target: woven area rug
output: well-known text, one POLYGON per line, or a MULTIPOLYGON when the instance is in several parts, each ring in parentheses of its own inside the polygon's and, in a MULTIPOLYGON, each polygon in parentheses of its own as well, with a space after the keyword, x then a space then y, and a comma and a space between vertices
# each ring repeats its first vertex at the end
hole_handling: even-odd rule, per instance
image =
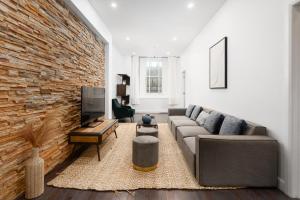
POLYGON ((191 173, 177 144, 169 129, 167 124, 159 124, 159 137, 160 141, 159 148, 159 160, 158 167, 156 170, 149 172, 141 172, 137 171, 132 168, 132 140, 135 136, 135 124, 127 124, 120 124, 117 130, 118 138, 116 139, 113 134, 107 139, 106 143, 102 145, 101 154, 102 162, 98 162, 97 158, 96 147, 92 146, 87 150, 73 163, 54 179, 47 184, 50 185, 64 188, 91 189, 101 191, 131 190, 140 189, 149 189, 153 188, 158 189, 217 189, 199 186, 194 177, 191 173))

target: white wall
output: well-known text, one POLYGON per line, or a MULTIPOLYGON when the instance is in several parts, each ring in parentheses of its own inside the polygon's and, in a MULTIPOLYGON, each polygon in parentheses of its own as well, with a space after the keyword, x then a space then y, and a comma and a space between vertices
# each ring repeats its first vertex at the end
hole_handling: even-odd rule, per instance
POLYGON ((115 46, 113 46, 112 49, 112 98, 116 98, 116 85, 119 83, 121 83, 121 78, 116 74, 126 74, 131 75, 131 57, 129 56, 123 56, 115 46))
POLYGON ((279 185, 281 189, 288 193, 289 148, 288 137, 288 66, 288 2, 281 0, 227 0, 224 5, 189 46, 181 56, 181 62, 182 70, 186 69, 186 80, 187 104, 192 103, 202 105, 258 123, 267 127, 270 135, 277 139, 280 144, 280 160, 279 185), (222 90, 209 90, 209 47, 225 36, 228 36, 228 89, 222 90))

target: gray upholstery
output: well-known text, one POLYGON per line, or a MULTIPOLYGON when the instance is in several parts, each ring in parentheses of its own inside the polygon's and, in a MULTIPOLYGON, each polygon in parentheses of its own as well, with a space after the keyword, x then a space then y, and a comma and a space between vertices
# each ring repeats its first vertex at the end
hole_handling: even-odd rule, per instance
MULTIPOLYGON (((240 135, 214 135, 203 127, 194 124, 192 120, 188 120, 179 116, 169 116, 169 125, 172 132, 176 138, 179 146, 192 173, 196 173, 197 179, 201 185, 210 186, 234 186, 257 187, 273 187, 277 185, 278 155, 278 146, 277 141, 267 136, 267 129, 264 127, 251 122, 242 120, 240 135)), ((204 107, 202 112, 213 113, 213 110, 204 107)), ((222 121, 220 119, 220 124, 216 133, 219 133, 222 121)), ((226 114, 220 113, 223 117, 231 116, 226 114)), ((227 130, 224 132, 236 132, 227 130)))
POLYGON ((195 105, 191 105, 191 104, 187 107, 186 111, 185 116, 190 117, 192 113, 194 108, 195 108, 195 105))
POLYGON ((141 126, 143 127, 138 128, 136 134, 137 138, 139 136, 147 135, 155 137, 158 137, 158 130, 157 128, 149 127, 145 127, 141 126))
POLYGON ((209 113, 205 111, 202 111, 198 116, 196 120, 196 122, 197 122, 199 126, 204 126, 205 121, 206 119, 209 115, 209 113))
POLYGON ((202 110, 202 107, 200 106, 195 106, 195 108, 194 108, 192 113, 190 117, 190 119, 194 120, 194 122, 197 118, 199 114, 202 110))
POLYGON ((205 186, 230 186, 253 187, 273 187, 277 186, 278 156, 278 143, 273 139, 267 136, 232 135, 198 135, 196 138, 196 176, 199 183, 205 186))
POLYGON ((177 136, 177 127, 184 126, 197 126, 197 123, 194 121, 190 119, 186 120, 173 120, 171 126, 171 131, 173 134, 176 140, 177 136))
POLYGON ((195 137, 186 137, 188 138, 184 138, 184 144, 181 149, 187 164, 190 169, 190 170, 196 177, 195 163, 196 159, 195 142, 195 137))
POLYGON ((182 149, 183 145, 184 147, 183 139, 187 137, 194 137, 198 135, 204 135, 211 134, 205 128, 198 126, 182 126, 177 128, 177 142, 180 148, 182 149))
POLYGON ((222 114, 215 111, 213 111, 206 119, 204 124, 204 128, 205 128, 210 132, 214 134, 216 134, 219 130, 220 126, 222 122, 222 114))
POLYGON ((139 167, 145 168, 155 166, 158 162, 159 141, 156 137, 150 136, 140 136, 133 139, 133 145, 132 160, 133 164, 139 167))
POLYGON ((219 134, 222 135, 239 135, 241 132, 243 121, 243 120, 237 118, 232 116, 226 116, 224 119, 222 124, 220 130, 219 134))
POLYGON ((182 116, 170 116, 168 119, 168 124, 170 129, 171 129, 172 121, 175 120, 189 120, 189 118, 184 115, 182 116))

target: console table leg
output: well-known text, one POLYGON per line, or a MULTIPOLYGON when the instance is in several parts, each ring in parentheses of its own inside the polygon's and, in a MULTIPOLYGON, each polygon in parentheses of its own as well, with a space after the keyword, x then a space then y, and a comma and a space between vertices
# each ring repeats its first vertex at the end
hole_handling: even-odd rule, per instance
POLYGON ((116 139, 117 137, 117 133, 115 129, 114 131, 116 139))
POLYGON ((100 145, 96 144, 97 148, 98 160, 98 161, 102 160, 100 158, 100 153, 99 146, 100 145))

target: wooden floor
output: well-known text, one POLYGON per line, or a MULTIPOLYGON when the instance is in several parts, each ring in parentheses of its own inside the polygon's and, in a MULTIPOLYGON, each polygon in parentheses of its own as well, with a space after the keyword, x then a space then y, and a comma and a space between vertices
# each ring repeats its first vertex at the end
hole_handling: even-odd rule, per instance
MULTIPOLYGON (((192 191, 188 190, 147 190, 143 189, 130 192, 122 191, 124 192, 101 192, 89 190, 65 189, 61 188, 57 188, 50 186, 45 186, 45 190, 44 194, 35 200, 102 200, 286 200, 290 199, 280 191, 277 189, 269 189, 271 188, 263 189, 249 189, 227 190, 217 190, 213 191, 209 190, 192 191)), ((74 161, 81 154, 77 153, 63 163, 58 166, 48 174, 46 175, 45 180, 46 183, 52 179, 74 161)), ((156 118, 159 123, 164 123, 166 120, 166 114, 159 115, 157 114, 156 118)), ((136 116, 134 120, 138 120, 142 116, 136 116)), ((17 199, 21 200, 25 199, 24 196, 17 199)))
MULTIPOLYGON (((89 190, 85 190, 69 189, 58 188, 50 186, 45 186, 45 190, 44 194, 35 200, 102 200, 289 200, 289 198, 280 191, 276 189, 249 189, 227 190, 218 190, 214 191, 208 190, 193 191, 185 190, 147 190, 143 189, 130 192, 101 192, 89 190)), ((45 178, 45 182, 47 182, 54 178, 54 177, 74 161, 80 155, 75 155, 74 157, 67 160, 63 163, 58 166, 48 174, 47 174, 45 178)), ((18 198, 20 200, 25 200, 23 195, 22 197, 18 198)))

